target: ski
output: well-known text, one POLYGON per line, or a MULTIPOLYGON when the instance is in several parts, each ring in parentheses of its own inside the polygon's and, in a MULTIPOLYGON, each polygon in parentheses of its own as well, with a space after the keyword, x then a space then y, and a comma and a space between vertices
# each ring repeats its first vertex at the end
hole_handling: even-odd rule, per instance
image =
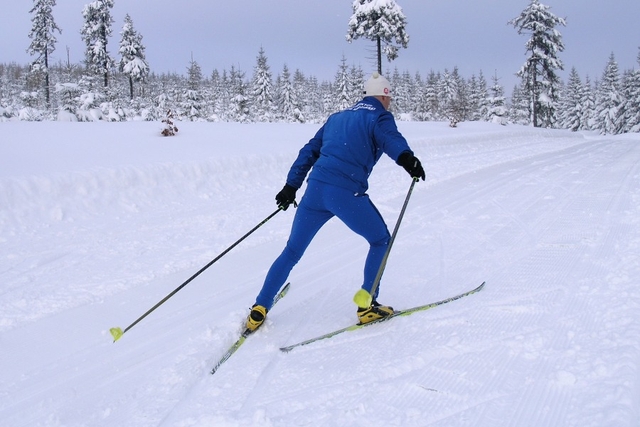
POLYGON ((342 333, 357 330, 372 325, 384 322, 396 317, 403 316, 407 316, 416 312, 423 311, 451 302, 480 291, 485 286, 485 282, 482 282, 479 286, 474 289, 446 299, 439 301, 403 310, 396 311, 390 316, 364 324, 359 323, 318 336, 295 344, 280 348, 281 351, 288 352, 295 348, 333 337, 342 333))
MULTIPOLYGON (((213 376, 220 366, 230 358, 242 345, 249 336, 254 333, 248 329, 245 329, 240 335, 238 339, 227 351, 215 365, 210 372, 213 376)), ((290 287, 290 283, 287 283, 279 292, 274 299, 273 306, 282 298, 286 295, 290 287)))

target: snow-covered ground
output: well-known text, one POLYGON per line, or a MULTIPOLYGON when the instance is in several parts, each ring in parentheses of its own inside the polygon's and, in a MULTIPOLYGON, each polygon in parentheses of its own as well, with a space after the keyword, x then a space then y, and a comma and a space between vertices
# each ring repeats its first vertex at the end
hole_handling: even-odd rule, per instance
MULTIPOLYGON (((113 344, 109 327, 125 327, 276 209, 273 199, 299 149, 314 133, 318 125, 178 123, 178 136, 162 138, 159 123, 43 123, 9 122, 0 127, 0 426, 188 427, 195 426, 638 426, 640 416, 640 134, 613 137, 482 123, 463 123, 455 130, 442 123, 398 123, 427 170, 427 181, 417 183, 383 277, 380 300, 399 309, 443 299, 487 282, 484 291, 434 309, 284 353, 277 348, 356 322, 352 297, 360 284, 366 244, 337 221, 327 223, 291 275, 292 289, 271 313, 267 324, 212 376, 208 372, 236 337, 267 270, 287 239, 293 208, 276 216, 113 344)), ((372 174, 370 195, 392 229, 410 184, 409 176, 385 156, 372 174)))

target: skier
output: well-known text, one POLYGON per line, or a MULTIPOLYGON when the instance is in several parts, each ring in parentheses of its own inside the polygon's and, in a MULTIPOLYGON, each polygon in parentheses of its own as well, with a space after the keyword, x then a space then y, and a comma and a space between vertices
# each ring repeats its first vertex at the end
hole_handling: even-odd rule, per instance
MULTIPOLYGON (((278 206, 285 211, 295 201, 296 193, 310 170, 307 187, 295 214, 289 239, 284 250, 271 266, 246 322, 247 329, 254 331, 263 323, 276 295, 318 231, 331 217, 336 216, 353 231, 366 239, 370 246, 364 268, 363 289, 370 293, 390 240, 390 234, 382 217, 367 195, 368 178, 374 166, 384 152, 413 177, 425 180, 425 173, 419 160, 415 157, 406 140, 397 129, 394 117, 388 110, 391 102, 391 88, 387 79, 375 72, 364 85, 364 98, 353 106, 330 116, 326 122, 300 151, 288 174, 285 186, 275 197, 278 206)), ((360 323, 366 323, 393 314, 393 308, 379 304, 377 300, 378 288, 370 306, 357 312, 360 323)))

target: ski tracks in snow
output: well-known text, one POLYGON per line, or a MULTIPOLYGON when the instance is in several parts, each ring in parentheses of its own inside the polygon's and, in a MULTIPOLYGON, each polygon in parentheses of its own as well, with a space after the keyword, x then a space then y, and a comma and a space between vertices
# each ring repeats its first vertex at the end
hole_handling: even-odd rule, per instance
MULTIPOLYGON (((440 236, 445 243, 465 239, 469 244, 454 243, 444 251, 451 260, 451 269, 461 265, 466 277, 485 270, 488 287, 476 299, 432 313, 428 322, 437 333, 433 353, 449 347, 453 354, 437 358, 418 377, 429 378, 427 387, 440 393, 425 393, 425 406, 430 408, 421 425, 485 425, 496 424, 513 426, 534 425, 629 425, 639 417, 629 396, 636 396, 639 388, 640 330, 632 314, 638 308, 640 292, 629 292, 629 282, 638 276, 638 193, 640 186, 640 147, 634 142, 604 141, 590 142, 529 159, 473 172, 473 181, 456 178, 460 191, 445 191, 428 203, 435 208, 440 205, 447 211, 433 226, 445 228, 454 234, 440 236), (442 321, 458 319, 466 316, 469 326, 442 329, 442 321), (469 222, 475 227, 486 225, 484 229, 467 230, 464 223, 472 218, 481 219, 469 222), (478 309, 465 314, 460 306, 472 304, 478 309), (585 400, 593 403, 590 407, 578 408, 585 400), (622 217, 611 212, 625 212, 622 217)), ((441 274, 459 284, 459 273, 441 274)), ((411 339, 421 341, 422 328, 411 339)))
MULTIPOLYGON (((638 215, 640 203, 640 147, 634 142, 595 140, 505 163, 495 164, 430 185, 411 201, 410 212, 423 212, 412 217, 408 212, 404 240, 393 255, 407 265, 437 265, 436 274, 425 271, 427 287, 408 271, 394 271, 392 258, 385 278, 387 299, 411 301, 400 284, 402 278, 413 277, 407 288, 415 292, 424 291, 420 299, 437 299, 486 279, 488 284, 484 292, 430 311, 340 337, 283 355, 276 355, 272 348, 259 350, 256 356, 273 358, 259 369, 240 373, 255 378, 255 385, 247 388, 239 414, 254 414, 252 419, 277 425, 308 425, 308 413, 314 413, 313 425, 361 425, 372 422, 396 425, 431 425, 580 426, 631 425, 638 415, 633 399, 639 389, 640 329, 632 313, 638 309, 640 292, 630 292, 628 283, 638 276, 638 215), (407 232, 440 240, 440 255, 416 250, 407 232)), ((253 350, 265 343, 251 342, 253 350)))
MULTIPOLYGON (((639 418, 640 374, 640 289, 640 148, 636 137, 603 137, 525 128, 479 127, 481 132, 441 129, 434 123, 412 145, 427 168, 427 182, 417 184, 383 278, 380 301, 401 308, 448 297, 488 281, 483 291, 441 307, 337 337, 283 354, 277 348, 355 322, 355 308, 350 299, 360 282, 367 245, 336 221, 326 224, 291 275, 292 289, 264 325, 213 377, 207 372, 233 341, 270 263, 284 244, 293 212, 282 213, 245 246, 227 257, 114 345, 105 330, 115 322, 134 318, 257 222, 253 199, 278 186, 291 156, 236 159, 230 167, 222 157, 191 172, 191 167, 133 167, 134 178, 117 179, 101 170, 90 173, 100 180, 88 203, 93 210, 108 209, 104 217, 81 210, 85 197, 69 190, 62 220, 44 221, 61 199, 51 200, 38 220, 16 219, 22 211, 39 214, 30 204, 5 212, 3 242, 12 245, 3 264, 5 323, 0 319, 2 347, 22 350, 0 353, 0 364, 5 367, 0 388, 0 419, 13 425, 171 427, 218 426, 349 426, 374 425, 449 426, 632 426, 639 418), (245 182, 244 168, 248 163, 272 184, 245 182), (110 190, 111 183, 124 181, 122 193, 110 190), (26 234, 33 245, 18 244, 26 234)), ((372 179, 370 195, 392 228, 409 182, 397 165, 382 160, 372 179)))

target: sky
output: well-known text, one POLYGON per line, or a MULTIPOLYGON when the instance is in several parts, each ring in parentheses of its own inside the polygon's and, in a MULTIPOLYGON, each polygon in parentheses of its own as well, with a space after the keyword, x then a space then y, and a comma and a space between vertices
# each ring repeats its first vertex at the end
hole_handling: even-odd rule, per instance
MULTIPOLYGON (((113 33, 108 50, 116 60, 124 16, 128 13, 133 20, 135 29, 143 36, 147 59, 153 72, 185 72, 192 57, 207 76, 215 69, 230 69, 232 65, 251 76, 259 50, 263 47, 273 76, 278 75, 286 64, 291 71, 299 69, 306 75, 312 75, 322 80, 332 80, 344 55, 348 65, 361 66, 367 74, 375 70, 374 43, 366 39, 346 42, 347 23, 352 13, 351 0, 239 0, 227 1, 193 0, 180 3, 169 0, 155 0, 151 3, 137 0, 115 0, 113 33)), ((488 81, 496 74, 507 90, 517 83, 515 75, 526 59, 525 44, 528 39, 507 22, 519 15, 529 4, 529 0, 397 0, 407 18, 407 31, 410 37, 408 48, 400 50, 398 59, 390 63, 385 58, 382 73, 390 73, 395 69, 425 76, 431 70, 440 72, 458 67, 460 74, 468 78, 482 71, 488 81)), ((582 78, 599 79, 611 54, 615 55, 621 71, 639 67, 640 27, 636 22, 640 12, 640 0, 581 1, 577 0, 547 0, 541 2, 550 6, 552 13, 567 20, 567 27, 559 27, 566 49, 559 55, 566 69, 560 73, 564 79, 574 66, 582 78)), ((32 0, 4 2, 0 16, 0 63, 29 63, 32 58, 26 52, 30 39, 32 0)), ((59 0, 54 9, 54 18, 61 30, 53 59, 66 62, 68 48, 70 61, 77 64, 83 60, 85 48, 80 36, 83 20, 81 11, 89 0, 59 0)))

